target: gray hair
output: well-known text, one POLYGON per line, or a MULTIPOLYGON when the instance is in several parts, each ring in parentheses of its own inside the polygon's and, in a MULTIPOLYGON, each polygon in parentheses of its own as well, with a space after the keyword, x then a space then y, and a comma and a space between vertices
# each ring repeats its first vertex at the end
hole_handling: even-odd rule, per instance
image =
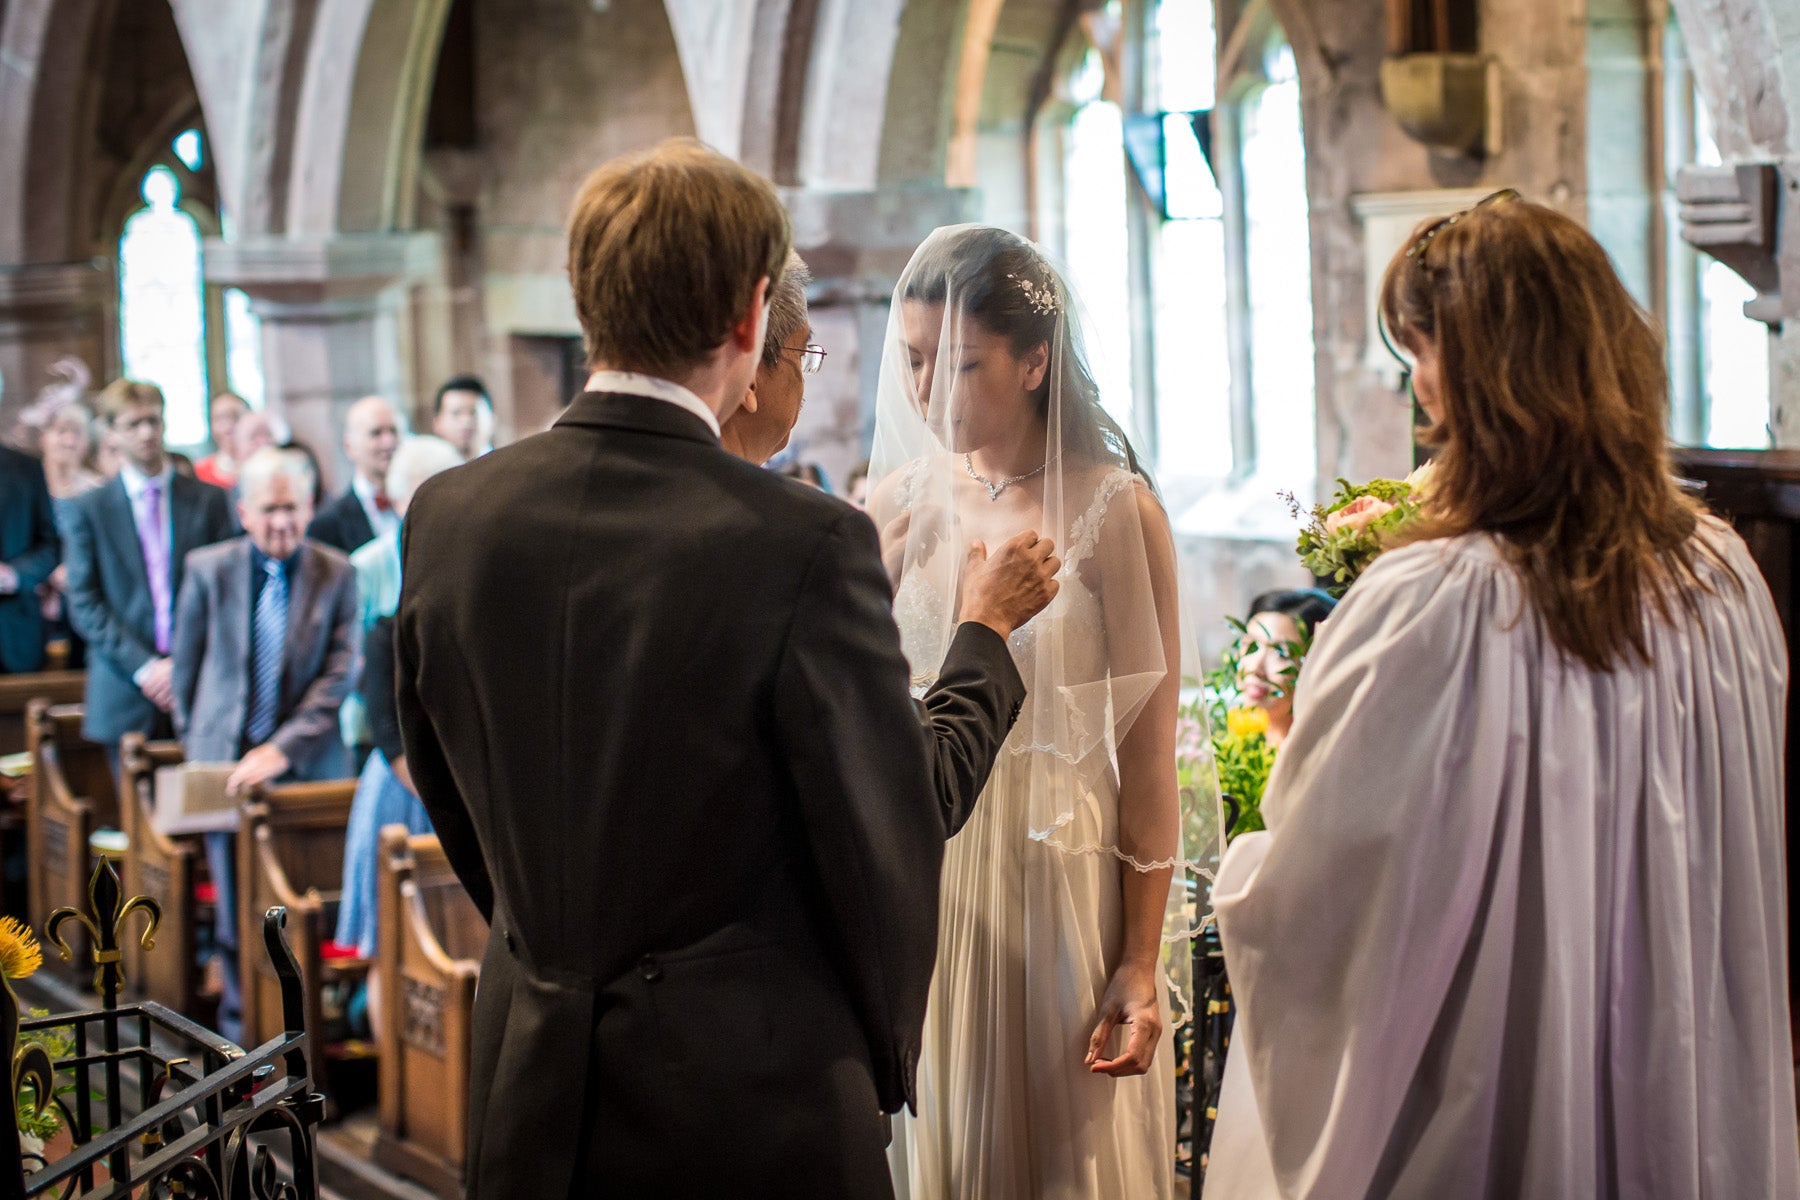
POLYGON ((267 446, 253 453, 240 468, 238 475, 239 495, 247 501, 259 488, 277 478, 286 478, 299 494, 310 500, 316 492, 316 474, 306 455, 296 450, 277 446, 267 446))
POLYGON ((798 254, 790 250, 780 280, 770 292, 768 303, 769 313, 761 365, 772 368, 779 362, 783 348, 791 337, 806 324, 808 317, 806 289, 812 278, 810 270, 798 254))
POLYGON ((385 478, 386 494, 396 505, 404 505, 420 485, 432 476, 462 464, 464 460, 453 445, 446 440, 432 435, 420 435, 406 438, 395 451, 385 478))

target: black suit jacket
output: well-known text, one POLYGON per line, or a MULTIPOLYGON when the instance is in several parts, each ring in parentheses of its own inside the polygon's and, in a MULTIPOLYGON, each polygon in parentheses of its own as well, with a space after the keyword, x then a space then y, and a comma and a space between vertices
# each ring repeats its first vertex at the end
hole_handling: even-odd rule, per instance
POLYGON ((10 448, 0 447, 0 561, 10 565, 19 577, 16 593, 0 596, 0 673, 32 672, 42 669, 45 657, 45 632, 36 589, 50 576, 59 562, 59 541, 55 517, 42 466, 35 458, 10 448))
MULTIPOLYGON (((84 731, 89 739, 110 744, 129 732, 153 733, 163 716, 131 680, 134 674, 157 655, 154 639, 154 606, 131 503, 122 480, 116 478, 76 499, 67 509, 65 556, 68 566, 68 603, 72 625, 89 642, 84 731)), ((226 491, 177 473, 171 476, 169 502, 173 531, 171 561, 171 605, 180 595, 186 555, 197 548, 230 538, 236 532, 226 491)))
POLYGON ((306 530, 306 537, 335 547, 347 555, 375 538, 375 534, 366 512, 354 490, 350 489, 317 512, 306 530))
MULTIPOLYGON (((619 1195, 677 1194, 728 1181, 739 1196, 887 1196, 882 1111, 909 1101, 935 947, 942 844, 982 785, 1024 691, 1007 660, 1001 684, 950 677, 929 699, 930 732, 913 706, 873 524, 846 504, 729 456, 699 419, 659 400, 588 393, 550 431, 428 481, 414 498, 405 527, 405 583, 395 630, 397 702, 408 764, 453 865, 494 925, 477 1000, 468 1183, 471 1200, 592 1194, 602 1181, 619 1195)), ((1007 659, 999 637, 976 626, 961 632, 962 654, 1007 659)))

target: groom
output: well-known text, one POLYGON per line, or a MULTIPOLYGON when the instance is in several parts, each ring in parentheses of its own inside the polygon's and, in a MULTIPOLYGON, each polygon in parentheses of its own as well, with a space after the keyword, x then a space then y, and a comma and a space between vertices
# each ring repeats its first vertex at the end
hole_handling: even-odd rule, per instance
MULTIPOLYGON (((493 924, 477 1001, 467 1190, 472 1199, 687 1193, 721 1183, 743 1196, 874 1197, 890 1195, 882 1114, 909 1102, 936 937, 939 866, 958 796, 980 789, 1013 712, 977 715, 996 689, 938 687, 924 727, 912 703, 874 528, 860 512, 727 454, 718 434, 756 375, 769 299, 790 251, 787 219, 767 181, 690 141, 604 166, 585 183, 571 219, 569 270, 594 376, 554 430, 433 479, 415 496, 406 524, 405 585, 395 630, 399 709, 411 772, 459 875, 493 924), (958 783, 934 791, 934 761, 958 783)), ((1029 614, 1002 598, 1035 585, 1034 612, 1055 588, 1050 545, 1024 537, 972 575, 952 656, 1003 655, 999 639, 1029 614)))

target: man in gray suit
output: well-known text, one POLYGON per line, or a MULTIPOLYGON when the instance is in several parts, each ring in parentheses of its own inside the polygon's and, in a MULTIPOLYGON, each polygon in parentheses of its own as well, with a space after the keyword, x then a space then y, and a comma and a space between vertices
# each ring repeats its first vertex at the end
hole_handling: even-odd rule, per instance
POLYGON ((350 764, 337 728, 338 709, 355 682, 358 664, 355 573, 345 555, 301 535, 311 515, 312 469, 302 455, 269 447, 252 456, 240 472, 239 516, 247 535, 190 553, 175 620, 174 671, 175 725, 189 760, 238 763, 227 787, 237 793, 277 779, 317 780, 348 777, 350 764))
MULTIPOLYGON (((345 778, 352 767, 338 731, 338 709, 356 681, 359 664, 356 576, 345 555, 302 536, 311 515, 314 478, 310 463, 299 453, 268 447, 251 456, 240 469, 238 515, 247 535, 191 553, 176 612, 173 676, 175 726, 189 761, 236 762, 226 789, 237 796, 264 782, 345 778)), ((214 936, 224 956, 219 1030, 230 1038, 238 1034, 235 883, 230 833, 206 835, 208 866, 218 891, 214 936)))

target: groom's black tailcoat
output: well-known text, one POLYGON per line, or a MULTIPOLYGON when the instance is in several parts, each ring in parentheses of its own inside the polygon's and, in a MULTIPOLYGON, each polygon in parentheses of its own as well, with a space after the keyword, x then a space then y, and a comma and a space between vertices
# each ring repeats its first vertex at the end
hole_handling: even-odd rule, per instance
POLYGON ((493 925, 476 1004, 468 1189, 471 1199, 689 1195, 710 1184, 743 1196, 859 1197, 889 1194, 883 1113, 909 1101, 935 944, 942 843, 967 814, 1024 695, 1001 638, 965 625, 929 698, 930 730, 914 708, 872 523, 840 501, 730 457, 699 418, 656 399, 588 393, 548 432, 432 479, 415 496, 405 524, 404 589, 396 627, 397 700, 410 769, 455 868, 493 925))

